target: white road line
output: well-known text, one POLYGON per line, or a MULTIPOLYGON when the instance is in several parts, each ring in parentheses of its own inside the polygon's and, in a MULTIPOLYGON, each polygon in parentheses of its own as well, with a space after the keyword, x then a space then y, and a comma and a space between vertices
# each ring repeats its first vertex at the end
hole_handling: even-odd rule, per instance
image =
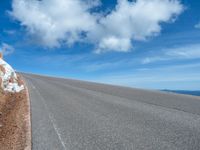
POLYGON ((61 135, 59 131, 59 129, 56 125, 55 121, 53 120, 55 120, 53 116, 53 114, 52 116, 48 108, 47 104, 46 104, 44 99, 40 93, 33 84, 32 82, 31 84, 32 88, 36 91, 41 98, 42 101, 44 105, 46 110, 47 110, 48 114, 50 120, 57 135, 61 143, 63 148, 65 149, 63 150, 67 150, 67 149, 63 140, 62 139, 61 135))

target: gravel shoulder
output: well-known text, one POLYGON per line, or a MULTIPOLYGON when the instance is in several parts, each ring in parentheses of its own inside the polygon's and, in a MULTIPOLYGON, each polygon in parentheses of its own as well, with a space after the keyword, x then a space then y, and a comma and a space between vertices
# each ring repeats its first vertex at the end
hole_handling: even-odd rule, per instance
MULTIPOLYGON (((22 150, 26 149, 27 150, 31 149, 31 142, 30 121, 30 111, 29 98, 27 88, 18 93, 11 93, 0 91, 0 146, 0 150, 22 150)), ((21 82, 23 82, 22 79, 21 82)))

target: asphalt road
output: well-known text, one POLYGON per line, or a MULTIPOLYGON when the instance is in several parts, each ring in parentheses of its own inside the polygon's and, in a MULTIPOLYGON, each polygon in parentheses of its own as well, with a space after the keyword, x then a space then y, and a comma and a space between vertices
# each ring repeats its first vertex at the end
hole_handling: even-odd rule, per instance
POLYGON ((200 150, 200 97, 172 94, 161 92, 141 90, 137 89, 115 86, 79 81, 74 80, 45 77, 35 75, 23 74, 28 86, 30 94, 32 115, 32 138, 33 150, 200 150))

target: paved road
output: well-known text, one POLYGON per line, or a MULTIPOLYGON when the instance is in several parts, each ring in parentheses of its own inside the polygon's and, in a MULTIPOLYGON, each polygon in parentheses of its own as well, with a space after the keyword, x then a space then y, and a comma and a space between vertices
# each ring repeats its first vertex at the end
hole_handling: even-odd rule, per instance
POLYGON ((200 150, 200 98, 191 96, 178 95, 152 91, 148 91, 122 87, 71 80, 46 77, 24 74, 24 77, 28 85, 31 100, 32 118, 32 134, 33 150, 200 150))

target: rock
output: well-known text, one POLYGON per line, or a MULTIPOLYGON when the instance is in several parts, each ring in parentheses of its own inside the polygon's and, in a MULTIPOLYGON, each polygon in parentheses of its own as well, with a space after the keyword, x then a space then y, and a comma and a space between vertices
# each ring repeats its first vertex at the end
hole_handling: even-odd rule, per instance
POLYGON ((2 66, 4 65, 0 65, 0 72, 3 74, 5 74, 6 71, 4 67, 2 66))
POLYGON ((24 85, 23 85, 20 83, 18 83, 18 78, 15 72, 10 65, 5 62, 5 61, 0 58, 0 85, 3 91, 11 92, 12 93, 19 92, 24 89, 24 85))
POLYGON ((2 86, 2 82, 3 82, 2 78, 0 76, 0 86, 2 86))

